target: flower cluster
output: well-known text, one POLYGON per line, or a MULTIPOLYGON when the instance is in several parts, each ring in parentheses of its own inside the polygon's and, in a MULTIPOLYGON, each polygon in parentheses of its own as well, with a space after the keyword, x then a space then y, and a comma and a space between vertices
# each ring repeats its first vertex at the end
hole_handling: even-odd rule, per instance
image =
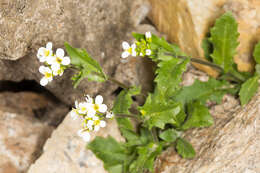
POLYGON ((128 43, 124 41, 122 44, 124 51, 121 56, 122 58, 126 58, 131 55, 132 56, 142 56, 142 57, 146 55, 148 56, 152 54, 151 48, 152 36, 151 32, 146 32, 145 35, 145 39, 141 39, 140 41, 136 41, 131 45, 128 43))
POLYGON ((52 81, 54 76, 62 76, 62 75, 64 71, 70 63, 70 58, 66 56, 64 56, 65 54, 64 50, 60 48, 57 49, 55 55, 52 49, 52 43, 50 42, 48 42, 46 46, 47 47, 42 47, 38 49, 37 56, 40 62, 45 63, 45 66, 40 66, 39 68, 39 72, 43 74, 45 76, 40 80, 40 84, 43 86, 47 85, 48 83, 52 81))
POLYGON ((80 118, 82 121, 82 129, 78 131, 78 135, 83 138, 83 140, 87 142, 88 141, 90 140, 90 132, 93 131, 98 131, 101 127, 105 127, 106 125, 106 121, 105 123, 104 118, 106 118, 110 119, 114 117, 114 113, 107 111, 107 107, 103 102, 103 97, 100 95, 96 96, 95 100, 88 95, 87 95, 84 102, 77 103, 79 102, 77 100, 75 103, 75 108, 73 109, 71 113, 71 117, 75 120, 75 119, 80 118))

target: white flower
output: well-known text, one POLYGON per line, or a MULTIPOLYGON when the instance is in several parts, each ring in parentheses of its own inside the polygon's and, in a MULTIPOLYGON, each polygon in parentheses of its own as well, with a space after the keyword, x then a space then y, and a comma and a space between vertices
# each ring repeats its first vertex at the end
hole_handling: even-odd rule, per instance
POLYGON ((94 124, 95 128, 94 126, 94 131, 99 131, 100 127, 105 127, 106 126, 106 122, 102 120, 98 120, 100 119, 96 120, 95 119, 94 124))
POLYGON ((44 62, 48 60, 47 59, 53 55, 52 47, 52 43, 50 42, 49 41, 46 45, 46 47, 42 47, 38 49, 37 56, 40 61, 40 62, 44 62))
POLYGON ((65 53, 63 49, 59 48, 56 50, 56 54, 51 60, 50 58, 50 62, 47 63, 51 64, 51 67, 53 71, 57 71, 60 70, 60 66, 63 65, 65 66, 70 64, 70 58, 66 56, 64 58, 65 53))
POLYGON ((100 111, 98 112, 105 113, 107 111, 107 107, 104 103, 103 105, 103 97, 100 95, 98 95, 97 97, 96 95, 95 102, 93 105, 93 109, 96 111, 100 111))
POLYGON ((47 85, 49 81, 50 83, 53 79, 53 76, 52 71, 49 67, 41 66, 39 68, 39 72, 43 74, 45 76, 40 80, 40 84, 43 86, 47 85))
POLYGON ((62 76, 63 75, 64 69, 62 68, 58 69, 55 69, 53 72, 54 76, 58 76, 56 75, 62 76))
POLYGON ((92 105, 89 103, 85 102, 81 102, 80 104, 79 102, 78 108, 78 112, 81 114, 85 114, 89 111, 88 110, 92 108, 92 105))
POLYGON ((128 43, 124 41, 122 44, 123 50, 124 48, 124 51, 121 56, 123 58, 127 58, 129 55, 136 56, 136 44, 132 44, 130 47, 129 43, 128 43))
POLYGON ((94 121, 92 120, 88 120, 87 125, 86 125, 89 130, 92 131, 93 129, 94 121))
POLYGON ((82 129, 77 132, 78 136, 79 136, 86 142, 90 141, 90 137, 91 137, 89 132, 83 129, 82 129))
POLYGON ((148 56, 152 54, 150 53, 152 53, 150 49, 146 49, 146 55, 148 56))
POLYGON ((146 32, 145 35, 146 38, 149 39, 152 37, 151 32, 146 32))
POLYGON ((107 112, 106 114, 106 118, 110 119, 114 117, 114 113, 112 112, 107 112))

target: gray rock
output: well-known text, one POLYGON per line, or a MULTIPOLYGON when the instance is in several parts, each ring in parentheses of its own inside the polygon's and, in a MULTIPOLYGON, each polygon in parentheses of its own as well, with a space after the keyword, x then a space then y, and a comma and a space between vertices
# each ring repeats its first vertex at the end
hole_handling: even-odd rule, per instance
MULTIPOLYGON (((35 1, 31 0, 25 1, 7 1, 0 4, 4 10, 0 11, 0 22, 1 26, 0 31, 0 66, 0 80, 20 81, 24 79, 29 80, 35 80, 39 82, 42 76, 38 71, 40 64, 36 57, 36 53, 38 48, 45 45, 49 40, 54 43, 55 48, 63 47, 64 42, 68 42, 75 47, 86 48, 89 53, 100 63, 106 73, 113 76, 118 66, 121 64, 120 57, 122 49, 120 44, 124 40, 128 40, 131 32, 138 26, 149 10, 149 5, 141 0, 112 0, 64 1, 57 1, 45 0, 35 1)), ((49 90, 61 100, 71 106, 75 99, 81 96, 85 93, 89 93, 94 95, 105 91, 109 96, 118 86, 107 84, 101 84, 84 80, 75 91, 73 88, 72 83, 69 79, 73 76, 73 70, 66 70, 65 74, 61 77, 57 77, 54 81, 47 85, 47 89, 49 90)), ((130 70, 136 70, 133 65, 130 70)), ((139 80, 134 84, 140 84, 139 80)), ((142 66, 137 67, 142 69, 142 66)))

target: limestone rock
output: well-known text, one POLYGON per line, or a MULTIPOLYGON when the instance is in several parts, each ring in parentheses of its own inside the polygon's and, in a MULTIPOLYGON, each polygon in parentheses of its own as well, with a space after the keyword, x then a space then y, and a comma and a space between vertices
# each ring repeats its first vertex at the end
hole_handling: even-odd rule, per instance
POLYGON ((64 106, 60 103, 52 100, 42 95, 30 92, 19 92, 15 93, 9 92, 1 92, 0 95, 0 173, 25 173, 29 167, 31 163, 35 161, 38 158, 42 151, 42 148, 46 140, 50 135, 55 126, 61 121, 68 111, 68 107, 64 106))
MULTIPOLYGON (((182 50, 193 57, 204 58, 204 54, 201 47, 202 41, 205 36, 209 31, 209 28, 213 26, 217 17, 221 16, 226 11, 231 11, 239 24, 238 29, 240 34, 239 38, 240 44, 237 50, 238 52, 234 59, 238 66, 239 70, 244 71, 252 71, 254 63, 252 57, 252 53, 255 43, 260 40, 259 36, 260 10, 260 4, 258 0, 252 0, 248 1, 244 0, 212 0, 208 1, 202 0, 166 0, 162 1, 150 0, 152 7, 150 18, 159 30, 167 34, 170 41, 175 42, 180 46, 182 50)), ((196 66, 214 76, 217 74, 204 66, 197 66, 196 66)))
MULTIPOLYGON (((106 173, 103 167, 103 163, 98 159, 95 156, 91 151, 86 149, 86 144, 81 138, 77 136, 77 132, 80 128, 81 123, 79 119, 73 121, 69 113, 62 123, 52 134, 51 138, 47 140, 47 141, 44 147, 44 151, 40 158, 30 167, 28 173, 62 173, 106 173)), ((97 134, 92 133, 92 138, 94 139, 96 135, 105 137, 109 135, 113 136, 116 140, 123 140, 118 129, 116 122, 114 121, 108 121, 107 127, 105 129, 101 129, 97 134)))
MULTIPOLYGON (((79 1, 81 0, 59 1, 45 0, 35 1, 31 0, 27 1, 6 1, 0 4, 0 15, 0 34, 0 69, 0 80, 20 81, 25 79, 28 80, 35 80, 39 82, 42 76, 38 71, 40 64, 36 57, 36 53, 38 48, 45 45, 49 40, 54 43, 55 49, 59 47, 63 47, 64 42, 68 42, 75 47, 85 48, 101 65, 108 75, 113 75, 117 67, 120 63, 121 50, 121 44, 123 40, 128 40, 128 35, 138 26, 149 10, 149 6, 141 0, 137 0, 133 1, 129 0, 97 0, 79 1)), ((94 94, 102 93, 102 91, 111 91, 111 93, 116 89, 116 85, 107 85, 91 82, 83 81, 75 91, 70 80, 74 71, 67 69, 62 77, 57 77, 54 81, 47 85, 47 89, 57 96, 61 100, 69 105, 73 104, 76 99, 80 97, 85 93, 94 94)))

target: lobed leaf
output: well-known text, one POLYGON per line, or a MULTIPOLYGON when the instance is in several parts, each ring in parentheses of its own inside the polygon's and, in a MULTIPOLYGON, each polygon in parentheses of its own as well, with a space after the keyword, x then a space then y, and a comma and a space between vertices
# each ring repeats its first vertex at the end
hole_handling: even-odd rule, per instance
POLYGON ((104 162, 104 168, 110 172, 111 173, 112 173, 116 172, 121 173, 123 169, 123 165, 124 163, 128 158, 127 151, 123 144, 119 143, 114 139, 110 136, 106 138, 98 137, 96 137, 92 142, 88 144, 88 148, 100 159, 104 162))
POLYGON ((177 151, 183 158, 190 159, 195 157, 196 153, 191 144, 182 138, 178 138, 177 140, 177 144, 176 147, 177 151))
POLYGON ((236 53, 236 49, 239 44, 238 39, 239 34, 237 30, 238 30, 238 26, 236 21, 232 15, 232 14, 228 12, 226 13, 216 20, 215 26, 211 29, 211 36, 209 40, 213 45, 214 49, 212 54, 211 55, 212 58, 214 63, 219 65, 223 68, 225 73, 229 72, 232 68, 232 66, 234 63, 233 58, 236 53))
POLYGON ((227 93, 233 93, 234 89, 235 91, 237 90, 226 81, 222 81, 214 79, 215 78, 210 78, 208 81, 204 82, 197 80, 190 86, 183 87, 174 97, 173 100, 180 102, 183 104, 191 102, 193 100, 198 100, 203 103, 206 103, 207 100, 214 101, 216 101, 218 104, 221 103, 223 95, 227 93))
POLYGON ((80 73, 78 74, 73 78, 74 82, 74 87, 78 87, 77 86, 84 78, 88 78, 88 80, 93 81, 102 82, 106 81, 107 78, 98 62, 91 58, 88 53, 84 49, 74 48, 67 43, 65 43, 65 48, 71 59, 71 64, 72 64, 77 67, 80 71, 80 73))
POLYGON ((241 90, 240 88, 239 95, 240 101, 242 105, 242 106, 248 103, 251 99, 256 93, 258 88, 258 83, 259 77, 260 76, 256 75, 250 78, 244 83, 242 85, 241 90))
POLYGON ((179 136, 179 133, 181 132, 179 132, 174 129, 170 129, 163 131, 159 136, 160 138, 167 142, 175 142, 179 136))
POLYGON ((198 101, 188 104, 188 113, 189 115, 187 119, 183 125, 182 124, 182 129, 185 130, 192 128, 198 127, 199 128, 203 127, 207 127, 211 126, 214 122, 214 121, 207 107, 203 105, 198 101))
POLYGON ((257 64, 260 64, 260 42, 258 42, 255 47, 254 49, 253 56, 257 64))

